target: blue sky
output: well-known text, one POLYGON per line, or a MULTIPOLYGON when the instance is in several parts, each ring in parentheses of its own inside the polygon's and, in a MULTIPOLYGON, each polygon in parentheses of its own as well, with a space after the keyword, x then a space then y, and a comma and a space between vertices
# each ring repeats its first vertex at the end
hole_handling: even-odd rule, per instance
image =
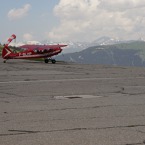
POLYGON ((0 29, 0 37, 2 41, 3 41, 13 33, 17 35, 17 39, 21 41, 25 40, 23 37, 24 34, 31 34, 33 39, 41 40, 41 38, 43 39, 47 39, 46 35, 45 37, 45 32, 49 32, 56 24, 57 26, 58 21, 57 17, 54 16, 53 10, 56 4, 58 4, 59 0, 15 0, 0 0, 1 3, 0 8, 0 16, 1 20, 0 29), (28 11, 23 15, 18 18, 12 19, 8 17, 8 14, 10 10, 14 9, 16 10, 21 9, 28 4, 29 6, 28 11))
POLYGON ((41 41, 45 40, 61 42, 66 41, 92 41, 100 37, 104 36, 108 36, 113 38, 129 40, 134 39, 138 39, 140 38, 145 39, 145 0, 40 0, 0 0, 1 3, 0 8, 0 16, 1 20, 0 25, 0 42, 4 42, 10 35, 14 33, 17 37, 17 41, 27 41, 32 40, 41 41))

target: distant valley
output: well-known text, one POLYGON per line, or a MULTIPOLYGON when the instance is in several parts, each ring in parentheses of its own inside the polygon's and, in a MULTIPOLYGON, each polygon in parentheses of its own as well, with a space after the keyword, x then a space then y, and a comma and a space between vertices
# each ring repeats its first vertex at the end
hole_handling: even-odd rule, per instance
POLYGON ((90 47, 87 48, 79 52, 71 53, 66 54, 58 56, 57 57, 58 60, 62 60, 79 63, 84 64, 102 64, 120 66, 145 66, 145 41, 130 41, 132 42, 127 42, 115 44, 103 45, 98 45, 90 47))

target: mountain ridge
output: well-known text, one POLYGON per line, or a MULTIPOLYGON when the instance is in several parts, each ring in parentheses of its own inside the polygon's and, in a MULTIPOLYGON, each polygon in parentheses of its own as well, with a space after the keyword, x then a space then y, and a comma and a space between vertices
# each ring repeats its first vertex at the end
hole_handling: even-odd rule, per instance
POLYGON ((105 64, 119 66, 145 66, 145 42, 143 41, 132 41, 134 42, 129 42, 116 44, 108 45, 101 45, 89 47, 88 48, 81 51, 80 52, 70 53, 63 55, 57 56, 57 59, 62 60, 68 61, 85 64, 105 64))

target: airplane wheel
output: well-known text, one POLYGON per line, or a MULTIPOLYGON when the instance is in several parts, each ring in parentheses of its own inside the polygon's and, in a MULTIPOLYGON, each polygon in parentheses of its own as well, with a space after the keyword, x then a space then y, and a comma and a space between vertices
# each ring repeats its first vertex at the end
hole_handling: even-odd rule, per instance
POLYGON ((55 61, 57 60, 53 59, 50 61, 54 64, 57 62, 55 61))
POLYGON ((44 60, 46 64, 47 63, 50 61, 47 59, 44 60))
POLYGON ((4 60, 3 63, 6 63, 6 60, 4 60))

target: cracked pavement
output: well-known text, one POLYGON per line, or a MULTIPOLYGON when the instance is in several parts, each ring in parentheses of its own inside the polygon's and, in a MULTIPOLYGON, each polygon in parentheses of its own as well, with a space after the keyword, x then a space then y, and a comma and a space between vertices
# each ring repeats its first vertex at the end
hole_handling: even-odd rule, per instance
POLYGON ((29 144, 30 145, 145 145, 145 68, 125 67, 117 67, 98 65, 86 65, 70 63, 66 63, 46 64, 41 62, 18 60, 11 60, 4 64, 0 58, 0 140, 0 145, 10 145, 14 144, 23 145, 29 144))

